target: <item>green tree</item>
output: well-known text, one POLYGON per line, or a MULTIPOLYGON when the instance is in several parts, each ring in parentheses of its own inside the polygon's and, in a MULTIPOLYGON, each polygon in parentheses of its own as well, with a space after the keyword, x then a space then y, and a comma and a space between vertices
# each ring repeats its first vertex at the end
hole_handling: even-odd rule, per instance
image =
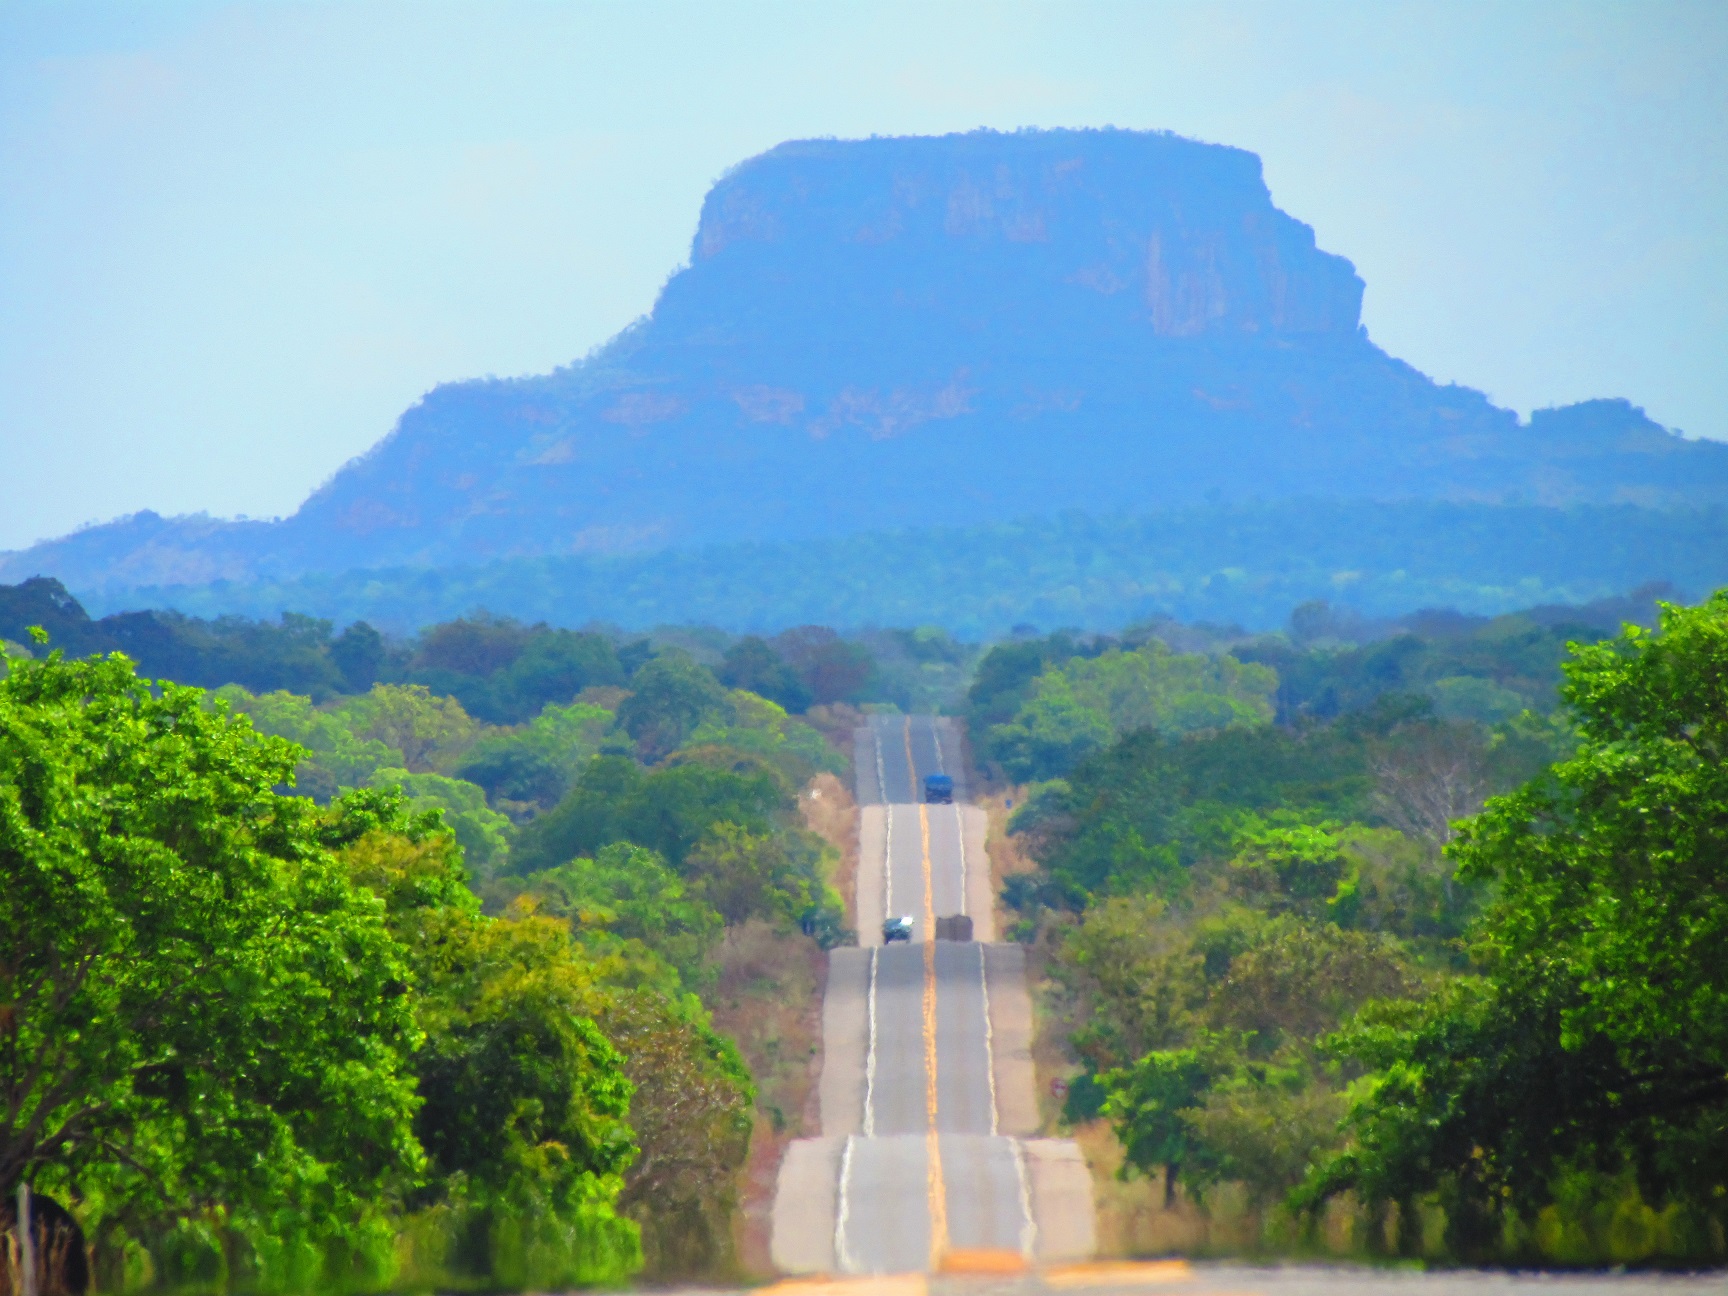
POLYGON ((705 899, 698 895, 651 850, 622 842, 602 847, 593 858, 579 858, 559 867, 536 874, 531 880, 533 893, 540 898, 543 911, 569 919, 581 940, 605 933, 627 940, 638 940, 677 970, 684 986, 699 987, 709 978, 708 958, 722 928, 722 917, 705 899))
POLYGON ((1236 834, 1236 853, 1229 863, 1230 880, 1234 888, 1268 911, 1294 911, 1310 917, 1331 918, 1348 923, 1358 907, 1357 881, 1344 854, 1339 825, 1331 822, 1304 823, 1299 820, 1279 822, 1275 815, 1271 824, 1249 814, 1236 834))
POLYGON ((596 968, 561 920, 529 914, 508 921, 483 917, 465 884, 460 850, 434 815, 409 816, 399 790, 387 789, 345 797, 326 832, 356 880, 383 900, 391 930, 406 955, 423 1042, 414 1060, 420 1106, 413 1125, 430 1161, 423 1195, 455 1215, 454 1239, 437 1268, 517 1288, 618 1282, 642 1263, 637 1228, 615 1209, 637 1147, 628 1121, 632 1088, 619 1053, 596 1022, 612 1002, 596 968))
POLYGON ((1107 1094, 1101 1113, 1112 1122, 1125 1153, 1124 1172, 1134 1167, 1148 1172, 1154 1167, 1163 1167, 1165 1208, 1173 1205, 1176 1182, 1184 1170, 1194 1170, 1196 1160, 1211 1161, 1210 1151, 1194 1127, 1192 1118, 1214 1076, 1214 1065, 1196 1048, 1150 1052, 1127 1067, 1103 1073, 1098 1079, 1107 1094))
POLYGON ((344 717, 315 707, 310 698, 282 691, 253 695, 238 685, 226 685, 213 695, 237 712, 249 716, 257 730, 284 738, 307 750, 295 769, 295 790, 326 803, 342 789, 363 786, 379 767, 402 764, 404 756, 378 739, 357 737, 344 717))
POLYGON ((366 621, 355 621, 331 642, 328 650, 330 659, 340 673, 346 692, 363 693, 372 687, 386 667, 388 652, 382 635, 366 621))
POLYGON ((455 698, 434 696, 424 685, 377 684, 365 695, 344 700, 333 712, 360 739, 374 739, 402 754, 406 768, 415 773, 431 772, 440 765, 447 769, 476 739, 480 730, 455 698))
POLYGON ((705 1009, 661 960, 662 953, 700 963, 719 931, 720 919, 650 852, 623 843, 534 878, 503 921, 479 917, 446 832, 425 814, 409 825, 384 800, 395 792, 366 792, 345 798, 339 809, 350 828, 343 853, 357 879, 386 897, 393 929, 413 955, 428 1037, 419 1130, 435 1160, 441 1210, 455 1211, 455 1248, 432 1270, 530 1285, 615 1282, 632 1268, 637 1227, 649 1273, 661 1278, 712 1272, 729 1264, 738 1172, 748 1152, 754 1087, 734 1045, 714 1030, 705 1009), (617 1113, 615 1060, 630 1083, 629 1124, 636 1151, 618 1180, 618 1142, 593 1142, 617 1113), (618 1055, 565 1047, 568 1023, 588 1014, 618 1055), (508 1048, 501 1057, 494 1018, 476 1008, 500 997, 513 1004, 508 1048), (539 987, 525 1003, 523 984, 539 987))
POLYGON ((422 1156, 412 1133, 413 1079, 405 1063, 418 1040, 411 1004, 401 992, 410 974, 376 900, 325 847, 316 806, 272 790, 288 779, 300 752, 189 688, 140 680, 122 656, 67 663, 56 653, 43 662, 13 661, 0 687, 0 1188, 25 1178, 78 1193, 133 1221, 221 1210, 232 1229, 255 1245, 294 1234, 274 1280, 310 1284, 354 1277, 363 1254, 375 1280, 389 1271, 389 1230, 380 1231, 378 1201, 417 1169, 422 1156))
POLYGON ((622 702, 617 713, 618 724, 636 743, 644 760, 656 761, 676 750, 705 719, 726 713, 726 692, 709 671, 682 651, 667 651, 643 665, 631 679, 632 694, 622 702))
POLYGON ((1319 1036, 1334 1029, 1367 1001, 1403 997, 1415 988, 1408 956, 1396 940, 1374 933, 1341 930, 1331 923, 1304 921, 1292 915, 1282 915, 1257 928, 1248 946, 1234 955, 1208 998, 1204 1017, 1211 1028, 1237 1038, 1250 1057, 1271 1057, 1289 1046, 1310 1054, 1319 1036))
POLYGON ((1264 665, 1243 663, 1227 655, 1177 654, 1155 639, 1130 652, 1114 648, 1095 656, 1078 656, 1048 667, 1032 683, 1012 722, 989 729, 984 737, 990 753, 1018 780, 1048 779, 1068 774, 1082 760, 1125 734, 1146 730, 1177 734, 1201 730, 1267 724, 1273 717, 1271 698, 1277 687, 1277 673, 1264 665))
POLYGON ((471 748, 456 772, 461 778, 482 786, 493 799, 524 803, 531 802, 550 809, 569 789, 585 763, 597 754, 614 720, 613 712, 585 702, 565 705, 548 704, 523 728, 484 737, 471 748))
POLYGON ((688 852, 713 824, 726 821, 758 834, 770 833, 788 801, 780 778, 768 768, 747 766, 744 772, 693 760, 648 772, 626 757, 602 756, 590 761, 569 794, 552 810, 538 817, 522 831, 513 854, 514 868, 523 873, 537 872, 595 852, 614 842, 625 841, 648 847, 681 871, 688 852))
POLYGON ((1049 665, 1065 662, 1082 650, 1068 634, 1059 633, 1046 639, 1023 640, 1015 639, 993 645, 979 661, 967 694, 968 717, 975 731, 981 733, 993 726, 1010 722, 1030 695, 1033 684, 1049 665))
POLYGON ((1180 928, 1165 919, 1167 904, 1149 897, 1116 897, 1090 908, 1079 922, 1065 932, 1051 974, 1077 1004, 1074 1047, 1092 1071, 1124 1067, 1150 1051, 1176 1046, 1187 1038, 1194 1016, 1205 1000, 1204 957, 1180 928))
POLYGON ((1079 701, 1106 716, 1116 735, 1146 728, 1178 733, 1240 725, 1266 724, 1274 717, 1270 698, 1277 688, 1277 673, 1264 665, 1242 663, 1227 654, 1174 653, 1159 640, 1152 640, 1133 651, 1112 650, 1094 658, 1075 659, 1062 668, 1079 701))
POLYGON ((726 652, 717 678, 729 688, 747 691, 772 701, 793 714, 802 713, 812 702, 811 692, 792 668, 766 641, 757 636, 746 636, 726 652))
POLYGON ((1314 1178, 1307 1201, 1349 1188, 1372 1200, 1395 1201, 1434 1191, 1446 1199, 1453 1245, 1462 1255, 1492 1254, 1508 1219, 1526 1218, 1551 1202, 1569 1173, 1587 1172, 1604 1191, 1631 1174, 1645 1202, 1678 1210, 1695 1222, 1694 1251, 1728 1219, 1728 892, 1728 591, 1693 609, 1663 605, 1659 634, 1629 626, 1618 640, 1574 649, 1561 692, 1582 736, 1576 753, 1513 794, 1492 799, 1449 849, 1465 874, 1498 888, 1476 929, 1475 956, 1482 974, 1421 1003, 1372 1013, 1338 1042, 1340 1052, 1375 1069, 1350 1117, 1355 1144, 1314 1178))
POLYGON ((753 917, 782 922, 792 922, 823 899, 812 878, 797 868, 776 836, 757 834, 733 823, 719 822, 712 825, 686 857, 685 872, 692 878, 698 894, 717 910, 728 927, 737 927, 753 917))
POLYGON ((474 784, 441 774, 413 773, 403 769, 383 768, 372 773, 367 786, 401 788, 416 810, 439 810, 462 850, 467 866, 477 878, 489 878, 502 870, 508 861, 510 822, 504 815, 488 807, 483 789, 474 784))
POLYGON ((1070 771, 1087 756, 1108 746, 1115 736, 1109 715, 1077 697, 1070 678, 1058 670, 1038 679, 1031 697, 1019 710, 1012 722, 988 731, 987 741, 990 751, 1012 778, 1023 781, 1055 778, 1070 771))
MULTIPOLYGON (((1188 969, 1184 1011, 1166 1014, 1149 1053, 1097 1076, 1105 1097, 1101 1113, 1111 1120, 1125 1149, 1125 1169, 1151 1173, 1163 1166, 1167 1199, 1178 1177, 1198 1194, 1221 1180, 1240 1181, 1260 1204, 1281 1197, 1301 1182, 1311 1166, 1336 1148, 1345 1099, 1319 1059, 1319 1040, 1368 1001, 1406 994, 1414 987, 1407 956, 1395 940, 1376 934, 1348 931, 1286 913, 1269 919, 1257 914, 1227 911, 1188 930, 1165 930, 1162 941, 1174 950, 1161 962, 1188 969)), ((1136 994, 1124 976, 1110 994, 1096 995, 1096 1018, 1108 1018, 1136 994)))
POLYGON ((552 705, 567 705, 588 687, 623 685, 625 674, 612 643, 601 635, 537 627, 520 656, 499 674, 495 691, 497 714, 486 717, 497 722, 521 722, 552 705))
POLYGON ((818 771, 841 773, 844 765, 831 745, 812 726, 789 716, 785 710, 773 701, 742 690, 732 690, 727 696, 727 714, 710 717, 688 736, 686 750, 693 754, 703 747, 719 747, 762 758, 782 775, 790 786, 801 787, 818 771))

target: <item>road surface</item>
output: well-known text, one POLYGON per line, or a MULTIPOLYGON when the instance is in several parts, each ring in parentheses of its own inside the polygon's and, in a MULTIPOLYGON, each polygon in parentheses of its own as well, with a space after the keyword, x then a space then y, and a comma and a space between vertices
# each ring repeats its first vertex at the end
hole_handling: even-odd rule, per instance
POLYGON ((824 1014, 823 1137, 794 1143, 782 1167, 774 1214, 773 1256, 784 1272, 880 1274, 935 1270, 956 1257, 992 1256, 1044 1261, 1084 1257, 1093 1247, 1092 1200, 1087 1170, 1072 1142, 1029 1139, 1037 1123, 1030 1053, 1031 1014, 1020 948, 993 943, 993 894, 982 812, 965 803, 966 779, 957 733, 948 721, 930 717, 876 717, 856 735, 855 756, 862 816, 857 904, 862 945, 832 952, 824 1014), (955 778, 955 805, 924 805, 918 801, 924 775, 941 772, 955 778), (973 919, 974 941, 933 941, 936 919, 955 914, 973 919), (902 914, 913 919, 913 942, 882 945, 881 919, 902 914))
POLYGON ((1257 1266, 1235 1262, 1106 1262, 1052 1266, 1018 1274, 927 1274, 917 1272, 841 1279, 789 1279, 756 1291, 754 1296, 1076 1296, 1290 1296, 1707 1296, 1719 1296, 1728 1286, 1722 1272, 1677 1273, 1439 1270, 1310 1264, 1257 1266))

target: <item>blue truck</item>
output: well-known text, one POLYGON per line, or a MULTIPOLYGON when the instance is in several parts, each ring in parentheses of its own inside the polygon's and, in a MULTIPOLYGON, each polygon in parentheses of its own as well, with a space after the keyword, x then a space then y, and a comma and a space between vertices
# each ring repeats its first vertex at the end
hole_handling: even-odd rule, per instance
POLYGON ((953 802, 953 778, 945 774, 931 774, 924 779, 924 798, 927 803, 949 804, 953 802))

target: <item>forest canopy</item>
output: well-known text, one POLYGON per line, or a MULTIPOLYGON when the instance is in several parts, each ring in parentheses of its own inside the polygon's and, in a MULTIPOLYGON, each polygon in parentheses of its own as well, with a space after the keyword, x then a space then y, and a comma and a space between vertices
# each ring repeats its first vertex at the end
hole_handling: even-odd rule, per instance
MULTIPOLYGON (((1728 936, 1722 881, 1728 818, 1722 745, 1728 724, 1728 592, 1694 608, 1664 604, 1657 626, 1581 636, 1543 662, 1544 627, 1527 623, 1431 640, 1412 635, 1304 652, 1293 642, 1237 646, 1242 656, 1279 661, 1281 723, 1176 732, 1145 726, 1081 758, 1064 776, 1033 785, 1010 823, 1039 866, 1007 881, 1018 936, 1046 951, 1059 1035, 1075 1063, 1066 1117, 1107 1120, 1122 1143, 1126 1171, 1160 1175, 1166 1196, 1206 1201, 1226 1184, 1240 1186, 1272 1235, 1351 1193, 1369 1250, 1474 1262, 1699 1262, 1728 1256, 1728 1047, 1721 1037, 1728 936), (1510 715, 1446 714, 1449 679, 1487 679, 1530 704, 1510 715)), ((1073 639, 1001 645, 981 662, 971 701, 980 722, 1015 712, 1049 674, 1097 647, 1073 639)))
MULTIPOLYGON (((646 1266, 662 1275, 724 1272, 731 1260, 739 1171, 760 1121, 758 1079, 777 1044, 767 1037, 748 1060, 713 1016, 736 946, 791 972, 846 935, 829 844, 804 828, 796 804, 810 779, 845 767, 822 733, 769 700, 725 685, 681 647, 600 643, 601 684, 573 671, 525 719, 496 724, 469 713, 456 686, 493 700, 520 686, 536 633, 484 622, 427 637, 448 675, 310 695, 150 681, 121 654, 68 658, 37 629, 0 678, 0 921, 8 1111, 0 1128, 0 1183, 25 1179, 73 1205, 94 1244, 99 1283, 117 1288, 208 1284, 258 1290, 477 1283, 508 1288, 614 1284, 646 1266)), ((344 639, 293 622, 290 638, 336 662, 344 639)), ((392 656, 421 678, 421 654, 378 640, 372 667, 392 656)), ((732 1016, 780 989, 771 978, 721 1006, 732 1016)))
POLYGON ((1450 1260, 1689 1262, 1722 1257, 1728 937, 1721 910, 1728 595, 1685 609, 1652 587, 1600 603, 1483 617, 1433 611, 1382 621, 1311 601, 1276 635, 1155 618, 1109 635, 1023 630, 983 646, 931 629, 731 635, 707 626, 568 630, 473 614, 405 638, 293 616, 267 623, 143 613, 93 620, 51 581, 0 589, 0 852, 9 876, 0 901, 10 1124, 0 1125, 0 1188, 23 1177, 76 1209, 106 1288, 539 1287, 729 1273, 742 1170, 755 1140, 779 1136, 807 1101, 807 1042, 788 1025, 788 1007, 819 992, 821 950, 849 941, 836 841, 813 830, 814 797, 843 794, 844 738, 870 709, 947 709, 965 716, 981 772, 1016 806, 1008 828, 1035 868, 1006 877, 1002 901, 1047 979, 1048 1028, 1069 1063, 1064 1120, 1113 1130, 1129 1173, 1156 1176, 1170 1201, 1239 1196, 1278 1246, 1348 1201, 1367 1249, 1450 1260), (156 666, 111 653, 124 640, 156 666))

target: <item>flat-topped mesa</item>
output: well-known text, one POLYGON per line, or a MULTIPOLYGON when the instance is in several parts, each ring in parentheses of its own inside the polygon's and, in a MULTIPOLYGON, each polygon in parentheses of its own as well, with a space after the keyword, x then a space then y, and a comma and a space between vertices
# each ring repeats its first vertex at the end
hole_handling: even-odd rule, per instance
POLYGON ((407 411, 389 436, 339 471, 282 524, 150 519, 96 528, 0 560, 0 581, 55 574, 83 593, 109 585, 273 578, 392 565, 439 567, 511 557, 810 538, 935 525, 968 527, 1070 510, 1125 514, 1244 499, 1417 499, 1666 506, 1728 503, 1728 446, 1681 439, 1624 402, 1595 402, 1522 422, 1472 389, 1439 385, 1378 349, 1359 325, 1363 284, 1348 261, 1317 249, 1312 229, 1275 208, 1253 154, 1158 133, 1068 130, 786 143, 733 169, 707 195, 687 266, 670 278, 652 312, 581 362, 542 377, 444 384, 407 411))
POLYGON ((1174 338, 1233 333, 1356 334, 1364 285, 1347 259, 1318 251, 1311 228, 1275 208, 1254 154, 1166 134, 1105 130, 969 134, 936 138, 790 142, 735 167, 706 197, 688 269, 671 282, 656 312, 656 324, 676 335, 682 324, 725 322, 748 330, 826 307, 848 309, 830 323, 841 330, 893 316, 947 316, 999 327, 1006 317, 1019 327, 1056 315, 1086 315, 1094 322, 1174 338))

